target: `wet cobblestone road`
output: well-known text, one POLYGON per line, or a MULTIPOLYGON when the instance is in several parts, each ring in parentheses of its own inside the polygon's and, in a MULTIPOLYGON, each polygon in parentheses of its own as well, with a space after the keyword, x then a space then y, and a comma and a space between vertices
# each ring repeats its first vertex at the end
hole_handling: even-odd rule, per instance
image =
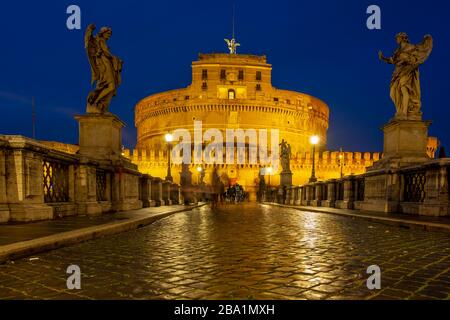
POLYGON ((255 204, 225 206, 213 212, 208 206, 188 212, 179 213, 138 230, 87 242, 37 255, 33 259, 27 258, 0 266, 0 299, 372 299, 448 299, 450 291, 450 234, 405 229, 337 216, 255 204), (367 269, 371 265, 379 265, 382 271, 381 290, 371 291, 366 287, 367 269), (66 268, 73 264, 79 265, 82 273, 81 290, 68 290, 66 268))

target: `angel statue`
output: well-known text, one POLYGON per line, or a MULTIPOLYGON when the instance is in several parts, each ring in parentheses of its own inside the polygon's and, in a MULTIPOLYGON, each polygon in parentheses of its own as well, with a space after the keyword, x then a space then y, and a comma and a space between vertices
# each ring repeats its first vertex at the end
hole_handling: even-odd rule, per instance
POLYGON ((395 69, 390 86, 390 96, 396 107, 397 111, 395 118, 399 119, 407 119, 412 117, 416 119, 421 117, 421 94, 419 74, 419 66, 427 60, 431 53, 433 46, 433 40, 430 35, 426 35, 421 43, 417 45, 411 44, 406 33, 400 33, 396 35, 396 40, 399 46, 392 57, 384 57, 381 51, 379 53, 379 59, 387 63, 395 65, 395 69))
POLYGON ((282 141, 279 145, 281 150, 280 151, 281 167, 282 165, 283 172, 290 172, 290 166, 291 150, 291 146, 283 138, 282 141))
POLYGON ((112 97, 116 95, 117 89, 121 82, 121 74, 123 62, 117 57, 112 55, 106 43, 112 35, 112 30, 107 27, 103 27, 95 37, 93 33, 96 27, 94 24, 90 24, 87 28, 85 35, 85 47, 91 68, 92 76, 91 84, 96 83, 96 87, 93 91, 89 93, 87 100, 87 113, 106 113, 111 102, 112 97))
POLYGON ((224 39, 227 44, 228 48, 230 52, 230 54, 236 54, 236 50, 239 45, 240 47, 240 43, 237 43, 235 39, 234 38, 230 40, 228 39, 224 39))

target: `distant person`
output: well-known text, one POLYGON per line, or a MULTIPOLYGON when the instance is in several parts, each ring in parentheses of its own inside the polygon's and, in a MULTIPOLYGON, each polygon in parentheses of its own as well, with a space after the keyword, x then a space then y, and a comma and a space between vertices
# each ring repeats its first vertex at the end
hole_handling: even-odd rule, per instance
POLYGON ((225 187, 224 183, 220 180, 219 181, 219 204, 223 205, 224 201, 225 193, 225 187))
POLYGON ((219 200, 220 186, 221 180, 220 182, 220 177, 217 171, 217 170, 216 166, 214 168, 211 179, 211 205, 212 209, 213 209, 217 208, 219 200))

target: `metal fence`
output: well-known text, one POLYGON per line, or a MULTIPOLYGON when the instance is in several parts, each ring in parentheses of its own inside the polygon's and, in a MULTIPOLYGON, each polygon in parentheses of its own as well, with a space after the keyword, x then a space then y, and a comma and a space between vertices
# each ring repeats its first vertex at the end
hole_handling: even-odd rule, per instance
POLYGON ((324 200, 328 200, 328 185, 326 184, 324 184, 320 187, 322 188, 322 192, 323 198, 324 200))
POLYGON ((44 199, 44 203, 50 203, 69 202, 69 167, 67 164, 51 159, 47 159, 42 161, 43 177, 44 199))
POLYGON ((407 172, 403 174, 404 180, 404 202, 415 202, 420 203, 424 202, 426 196, 426 192, 425 188, 426 184, 426 171, 422 170, 414 171, 407 172))
POLYGON ((356 180, 356 189, 357 187, 356 194, 356 201, 364 201, 365 195, 365 179, 363 178, 361 178, 356 180))
POLYGON ((107 176, 105 171, 97 170, 96 173, 96 193, 97 201, 108 201, 106 192, 107 188, 107 176))
POLYGON ((336 184, 336 200, 341 201, 345 200, 344 199, 344 182, 342 181, 338 181, 336 184))

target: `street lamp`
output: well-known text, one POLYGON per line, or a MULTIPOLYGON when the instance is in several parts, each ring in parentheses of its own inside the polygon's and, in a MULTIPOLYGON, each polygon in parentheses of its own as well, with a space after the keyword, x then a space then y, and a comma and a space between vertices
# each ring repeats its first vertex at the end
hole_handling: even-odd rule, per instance
POLYGON ((202 166, 198 166, 197 168, 198 174, 198 185, 200 185, 200 177, 202 173, 203 169, 202 166))
POLYGON ((172 182, 173 182, 173 178, 171 175, 171 157, 172 147, 172 143, 174 139, 172 134, 168 133, 165 136, 165 141, 167 142, 168 150, 168 167, 166 180, 172 182))
POLYGON ((310 138, 310 143, 311 143, 313 147, 312 156, 312 172, 309 181, 311 183, 317 182, 317 179, 315 175, 315 149, 316 145, 320 142, 320 140, 319 136, 315 135, 310 138))
POLYGON ((344 160, 343 162, 344 157, 343 152, 341 147, 340 150, 339 158, 340 172, 340 177, 343 178, 343 170, 344 160))
POLYGON ((268 174, 268 186, 270 189, 270 178, 273 171, 273 168, 271 167, 269 167, 265 170, 268 174))

